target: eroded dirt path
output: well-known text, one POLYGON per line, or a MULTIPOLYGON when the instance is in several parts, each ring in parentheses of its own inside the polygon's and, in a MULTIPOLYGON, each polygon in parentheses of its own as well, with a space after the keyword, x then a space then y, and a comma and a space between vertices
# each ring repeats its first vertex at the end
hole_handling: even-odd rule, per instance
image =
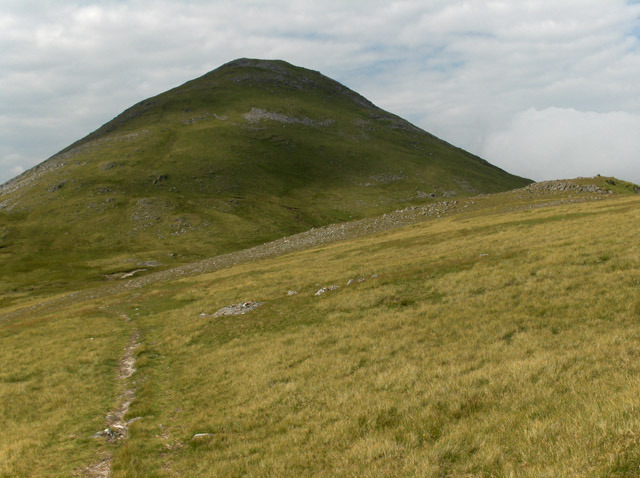
POLYGON ((99 462, 86 468, 81 476, 89 478, 108 478, 110 472, 111 466, 111 457, 105 457, 99 462))
POLYGON ((120 361, 119 370, 118 381, 126 385, 120 397, 120 405, 116 410, 107 415, 107 420, 108 426, 106 430, 111 431, 106 433, 109 439, 117 440, 127 437, 129 425, 139 417, 130 420, 125 422, 124 418, 128 412, 131 404, 135 397, 136 388, 134 383, 130 383, 129 380, 136 371, 135 364, 135 350, 140 344, 140 334, 136 329, 133 333, 128 346, 126 347, 123 355, 120 361))
MULTIPOLYGON (((132 334, 129 343, 125 349, 119 363, 119 367, 117 380, 122 390, 120 394, 118 407, 113 411, 107 414, 106 419, 107 427, 103 430, 92 436, 98 439, 104 439, 110 442, 116 442, 127 438, 130 424, 142 417, 136 417, 125 421, 125 418, 135 397, 136 389, 136 384, 130 380, 136 370, 135 363, 135 351, 140 344, 140 333, 136 329, 132 334)), ((103 455, 100 460, 84 469, 80 475, 89 478, 105 478, 109 476, 111 468, 112 457, 108 455, 103 455)))

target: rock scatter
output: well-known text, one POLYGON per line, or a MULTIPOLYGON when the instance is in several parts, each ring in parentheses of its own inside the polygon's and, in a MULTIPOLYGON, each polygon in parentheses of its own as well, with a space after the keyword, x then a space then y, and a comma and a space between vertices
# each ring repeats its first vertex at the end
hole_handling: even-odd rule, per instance
POLYGON ((227 306, 220 309, 213 314, 213 317, 217 317, 235 315, 242 315, 254 310, 263 305, 265 303, 261 302, 247 301, 249 302, 244 302, 227 306))
POLYGON ((324 287, 320 289, 313 295, 318 296, 325 294, 326 292, 333 291, 339 289, 339 286, 335 285, 331 285, 331 286, 324 287))

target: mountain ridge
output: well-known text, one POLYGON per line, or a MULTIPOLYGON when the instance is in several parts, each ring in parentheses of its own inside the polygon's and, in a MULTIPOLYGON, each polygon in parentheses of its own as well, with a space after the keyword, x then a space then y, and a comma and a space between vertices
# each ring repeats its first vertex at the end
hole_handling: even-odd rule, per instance
POLYGON ((328 225, 244 249, 155 272, 147 265, 140 263, 136 264, 137 269, 108 277, 112 282, 101 289, 88 289, 82 293, 74 292, 31 306, 16 310, 7 315, 0 314, 0 322, 37 311, 55 309, 71 302, 92 301, 102 297, 111 296, 156 283, 166 282, 200 275, 256 261, 325 246, 338 242, 351 241, 368 236, 375 236, 388 233, 396 229, 450 216, 494 209, 496 213, 505 214, 524 209, 528 210, 603 200, 614 197, 640 194, 640 186, 614 178, 597 176, 592 178, 578 178, 567 180, 556 180, 534 183, 522 188, 501 193, 448 201, 437 202, 422 206, 409 207, 376 217, 372 217, 345 223, 328 225))

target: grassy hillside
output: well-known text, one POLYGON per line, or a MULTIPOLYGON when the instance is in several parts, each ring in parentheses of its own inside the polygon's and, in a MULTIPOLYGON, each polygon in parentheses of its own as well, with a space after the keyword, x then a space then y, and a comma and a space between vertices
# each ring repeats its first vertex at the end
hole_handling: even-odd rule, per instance
MULTIPOLYGON (((574 182, 548 183, 516 191, 459 201, 460 208, 407 226, 230 267, 218 271, 151 284, 34 313, 26 311, 0 321, 0 349, 4 366, 0 372, 0 476, 97 476, 101 465, 109 463, 114 476, 636 476, 640 467, 640 320, 640 253, 635 245, 640 231, 640 196, 606 192, 633 192, 635 186, 605 177, 574 182), (128 439, 111 442, 90 436, 106 427, 128 389, 136 394, 125 418, 131 420, 128 439), (119 378, 123 350, 137 333, 136 372, 131 378, 119 378), (215 316, 221 307, 251 301, 264 303, 245 315, 215 316), (333 285, 340 287, 315 296, 319 289, 333 285)), ((15 305, 0 310, 4 317, 15 305)))
POLYGON ((179 87, 134 105, 110 122, 0 189, 0 277, 12 279, 0 282, 0 294, 49 294, 134 271, 140 274, 205 257, 236 250, 323 225, 380 214, 412 204, 507 190, 529 183, 436 138, 393 115, 378 108, 363 97, 319 73, 279 61, 237 60, 179 87))

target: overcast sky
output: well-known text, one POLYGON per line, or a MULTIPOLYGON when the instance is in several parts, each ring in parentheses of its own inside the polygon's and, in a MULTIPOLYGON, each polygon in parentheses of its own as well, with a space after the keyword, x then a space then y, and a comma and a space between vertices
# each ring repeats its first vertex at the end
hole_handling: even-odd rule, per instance
POLYGON ((538 180, 608 174, 640 183, 640 3, 621 0, 408 0, 401 1, 285 0, 186 1, 128 0, 98 1, 0 0, 0 184, 43 160, 100 126, 134 103, 188 81, 238 57, 279 59, 320 71, 359 92, 379 106, 405 118, 424 129, 511 172, 538 180))

